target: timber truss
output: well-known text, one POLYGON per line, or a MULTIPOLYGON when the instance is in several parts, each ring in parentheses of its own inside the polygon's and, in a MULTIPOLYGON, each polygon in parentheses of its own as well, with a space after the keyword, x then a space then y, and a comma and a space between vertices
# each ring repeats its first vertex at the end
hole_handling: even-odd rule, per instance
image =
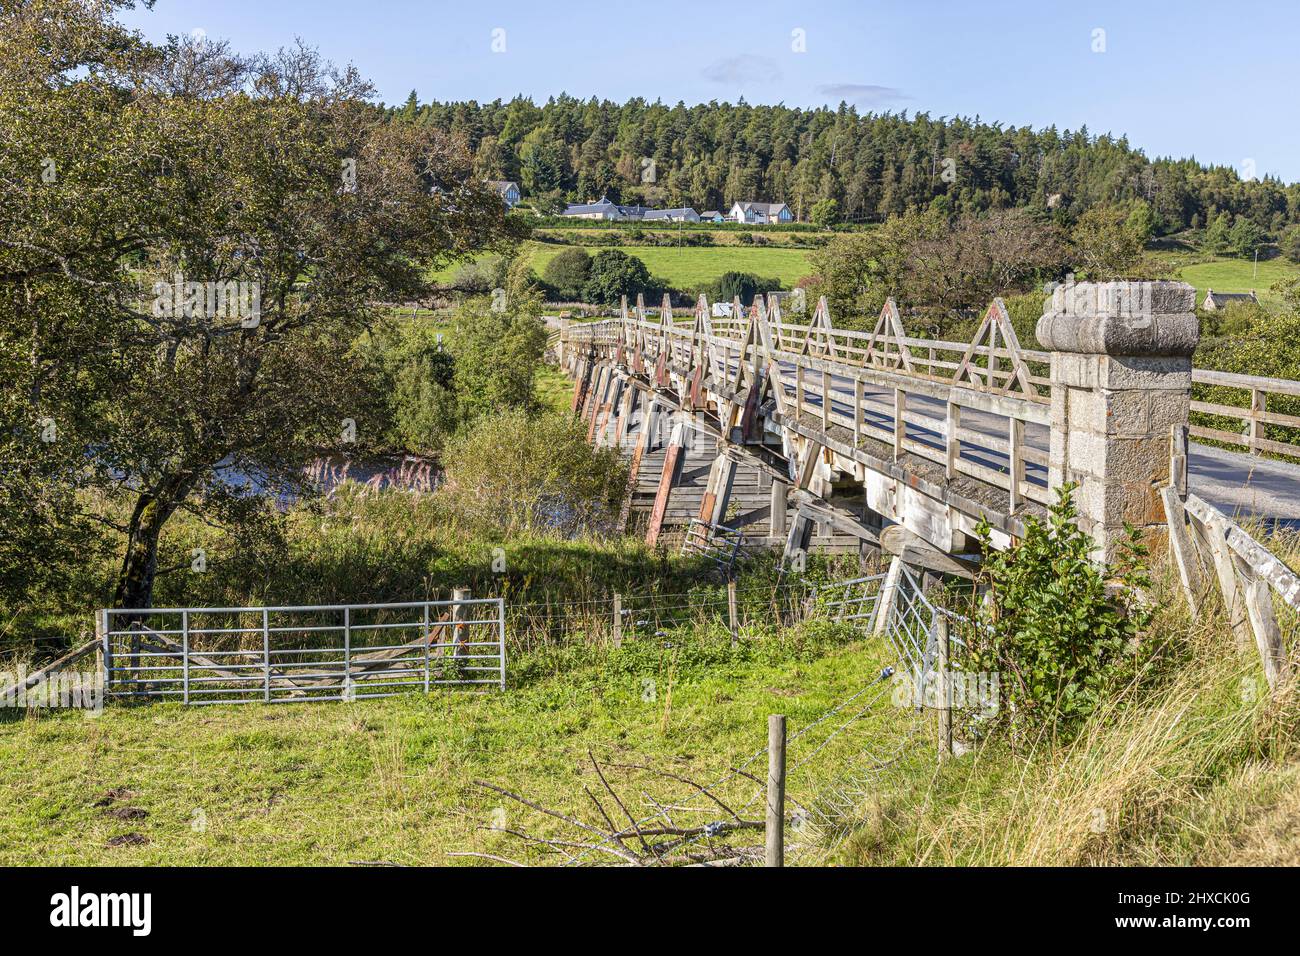
MULTIPOLYGON (((715 316, 702 295, 688 321, 675 321, 667 296, 659 310, 647 310, 642 298, 615 319, 563 327, 557 343, 561 364, 575 376, 574 411, 585 419, 591 439, 622 441, 635 411, 643 424, 632 460, 633 476, 657 434, 656 419, 667 414, 718 440, 718 456, 700 512, 700 521, 721 525, 736 463, 757 467, 781 484, 780 509, 793 508, 785 543, 787 557, 806 548, 812 524, 818 522, 900 554, 906 549, 916 563, 962 574, 967 565, 948 556, 970 550, 979 524, 986 521, 998 547, 1023 533, 1023 519, 1054 499, 1048 484, 1048 355, 1022 349, 1001 299, 993 301, 971 343, 909 338, 890 299, 870 332, 835 328, 824 297, 805 325, 786 321, 778 297, 760 298, 747 310, 733 300, 729 316, 715 316), (832 503, 831 491, 842 494, 865 497, 861 514, 832 503)), ((683 431, 677 427, 668 436, 664 473, 647 534, 652 544, 659 534, 683 431)), ((773 493, 773 522, 777 521, 778 495, 773 493)))

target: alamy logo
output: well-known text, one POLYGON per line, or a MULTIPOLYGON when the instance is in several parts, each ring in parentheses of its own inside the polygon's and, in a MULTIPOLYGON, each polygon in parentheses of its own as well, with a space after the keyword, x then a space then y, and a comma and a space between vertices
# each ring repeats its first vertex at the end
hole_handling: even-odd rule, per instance
POLYGON ((158 281, 153 286, 154 299, 151 312, 155 318, 206 318, 212 320, 238 320, 242 328, 255 328, 260 324, 261 312, 260 283, 239 280, 219 281, 187 281, 179 271, 174 276, 174 282, 158 281))
POLYGON ((150 893, 81 893, 78 886, 73 885, 69 893, 59 893, 52 896, 50 922, 52 927, 130 927, 136 937, 148 936, 151 931, 151 914, 152 898, 150 893))

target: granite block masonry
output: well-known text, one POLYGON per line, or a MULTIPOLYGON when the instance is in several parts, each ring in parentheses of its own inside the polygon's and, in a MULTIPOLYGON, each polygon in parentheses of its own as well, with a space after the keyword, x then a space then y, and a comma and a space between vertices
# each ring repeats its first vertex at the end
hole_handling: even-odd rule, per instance
POLYGON ((1041 346, 1051 353, 1051 418, 1049 468, 1050 487, 1073 481, 1080 525, 1097 543, 1096 557, 1112 561, 1125 534, 1124 523, 1139 527, 1154 550, 1162 550, 1166 542, 1165 515, 1159 492, 1171 482, 1171 442, 1174 431, 1188 426, 1192 373, 1191 357, 1199 339, 1199 324, 1194 312, 1195 290, 1184 282, 1069 283, 1056 287, 1035 330, 1041 346))

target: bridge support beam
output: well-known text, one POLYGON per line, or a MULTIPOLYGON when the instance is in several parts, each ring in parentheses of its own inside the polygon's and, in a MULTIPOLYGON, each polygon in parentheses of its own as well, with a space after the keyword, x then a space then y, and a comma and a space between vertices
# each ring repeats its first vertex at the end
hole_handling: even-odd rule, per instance
POLYGON ((1055 488, 1068 481, 1079 484, 1074 494, 1081 527, 1094 538, 1098 559, 1113 560, 1125 535, 1125 522, 1142 530, 1147 541, 1159 550, 1164 549, 1166 521, 1160 491, 1180 477, 1171 475, 1171 435, 1188 427, 1192 355, 1200 334, 1194 310, 1194 288, 1181 282, 1069 283, 1057 288, 1037 326, 1037 338, 1051 353, 1051 409, 1049 485, 1055 488))

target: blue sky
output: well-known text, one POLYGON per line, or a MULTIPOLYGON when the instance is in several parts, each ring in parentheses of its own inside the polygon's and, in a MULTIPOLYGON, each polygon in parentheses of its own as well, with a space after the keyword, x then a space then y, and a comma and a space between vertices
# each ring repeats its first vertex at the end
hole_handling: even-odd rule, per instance
POLYGON ((246 52, 274 49, 300 36, 332 60, 355 63, 387 102, 400 102, 414 88, 422 100, 497 99, 524 93, 539 101, 561 91, 621 101, 633 96, 687 103, 728 100, 807 106, 853 101, 862 109, 979 116, 988 121, 1125 134, 1150 156, 1176 155, 1300 181, 1300 5, 1290 0, 1267 3, 1137 0, 1122 3, 988 0, 865 0, 861 2, 665 0, 659 2, 496 0, 490 3, 389 0, 159 0, 154 10, 131 11, 123 18, 152 38, 199 29, 246 52))

